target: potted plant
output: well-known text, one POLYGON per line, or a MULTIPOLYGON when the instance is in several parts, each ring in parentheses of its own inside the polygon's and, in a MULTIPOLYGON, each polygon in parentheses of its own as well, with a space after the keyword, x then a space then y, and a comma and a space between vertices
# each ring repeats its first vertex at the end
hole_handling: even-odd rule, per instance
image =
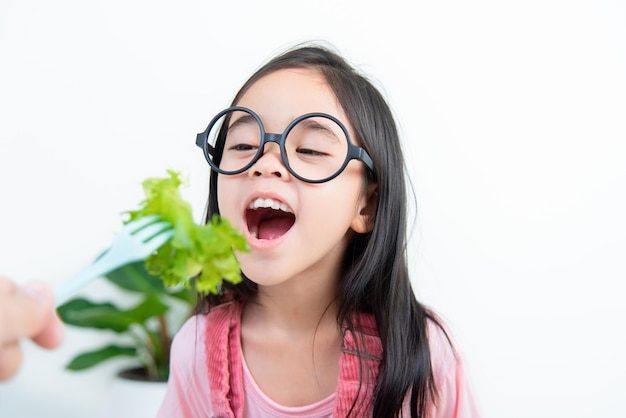
POLYGON ((119 376, 130 379, 152 381, 167 381, 169 370, 169 359, 170 347, 173 336, 191 312, 196 303, 196 293, 192 286, 172 288, 165 286, 162 279, 148 272, 144 262, 140 261, 123 266, 107 274, 104 278, 123 291, 139 297, 139 301, 129 308, 122 308, 110 302, 94 302, 82 297, 72 299, 58 308, 59 317, 67 324, 73 326, 98 329, 116 333, 119 341, 78 355, 67 364, 66 368, 73 371, 87 370, 109 359, 125 356, 136 359, 136 366, 119 372, 119 376))

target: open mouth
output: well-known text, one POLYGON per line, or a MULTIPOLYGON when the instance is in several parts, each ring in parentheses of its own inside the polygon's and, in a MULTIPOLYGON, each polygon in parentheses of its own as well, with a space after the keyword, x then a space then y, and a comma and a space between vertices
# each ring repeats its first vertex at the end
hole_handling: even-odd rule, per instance
POLYGON ((280 237, 286 233, 295 223, 295 216, 290 208, 277 200, 258 198, 250 203, 245 213, 247 226, 251 236, 261 240, 272 240, 280 237))

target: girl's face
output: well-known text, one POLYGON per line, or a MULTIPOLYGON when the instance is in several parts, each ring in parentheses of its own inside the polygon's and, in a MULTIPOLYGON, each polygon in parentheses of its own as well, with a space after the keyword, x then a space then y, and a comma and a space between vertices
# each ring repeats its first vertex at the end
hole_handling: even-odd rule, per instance
MULTIPOLYGON (((367 232, 370 224, 364 210, 367 200, 363 188, 365 166, 360 161, 352 160, 341 174, 333 180, 319 184, 305 183, 293 177, 283 165, 278 144, 266 144, 263 156, 246 172, 236 175, 218 175, 218 198, 220 213, 245 235, 252 252, 237 254, 242 270, 247 277, 262 287, 303 280, 311 284, 324 280, 338 281, 342 257, 353 232, 367 232)), ((251 109, 259 115, 267 132, 282 133, 290 122, 300 115, 312 112, 327 113, 339 119, 346 127, 355 143, 354 131, 339 103, 320 72, 310 69, 283 69, 264 76, 253 84, 237 104, 251 109)))

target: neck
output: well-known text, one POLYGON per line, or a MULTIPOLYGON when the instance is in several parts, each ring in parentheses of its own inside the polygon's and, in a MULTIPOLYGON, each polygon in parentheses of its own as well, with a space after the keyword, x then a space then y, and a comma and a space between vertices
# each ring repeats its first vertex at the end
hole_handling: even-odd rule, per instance
POLYGON ((307 333, 315 330, 322 326, 332 325, 336 328, 336 316, 337 312, 336 297, 336 284, 333 280, 328 282, 309 280, 313 285, 292 282, 274 286, 259 286, 258 292, 244 309, 246 318, 258 324, 264 324, 269 327, 287 332, 302 332, 307 333))
POLYGON ((259 386, 271 399, 288 406, 297 406, 308 405, 325 398, 335 391, 338 379, 342 339, 342 334, 336 322, 336 303, 335 299, 336 285, 324 287, 325 283, 336 282, 336 280, 318 280, 315 286, 311 286, 312 280, 302 281, 295 279, 283 284, 272 286, 260 286, 257 295, 243 306, 241 329, 241 347, 247 365, 259 386))

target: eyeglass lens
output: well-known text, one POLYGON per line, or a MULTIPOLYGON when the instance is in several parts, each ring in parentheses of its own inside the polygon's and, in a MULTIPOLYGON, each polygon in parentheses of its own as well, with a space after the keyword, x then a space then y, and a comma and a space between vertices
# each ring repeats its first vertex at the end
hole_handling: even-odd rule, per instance
MULTIPOLYGON (((348 140, 342 128, 332 120, 324 117, 314 116, 302 119, 290 126, 285 138, 283 154, 287 165, 291 170, 301 177, 313 181, 325 179, 333 175, 339 171, 345 162, 348 151, 348 140)), ((233 110, 223 115, 220 121, 216 122, 211 129, 208 136, 209 145, 216 147, 219 137, 225 134, 224 145, 219 168, 226 172, 238 172, 252 162, 257 154, 264 151, 259 149, 261 142, 262 129, 258 122, 253 116, 246 112, 238 110, 233 110), (226 123, 228 127, 226 130, 221 127, 226 123)))

